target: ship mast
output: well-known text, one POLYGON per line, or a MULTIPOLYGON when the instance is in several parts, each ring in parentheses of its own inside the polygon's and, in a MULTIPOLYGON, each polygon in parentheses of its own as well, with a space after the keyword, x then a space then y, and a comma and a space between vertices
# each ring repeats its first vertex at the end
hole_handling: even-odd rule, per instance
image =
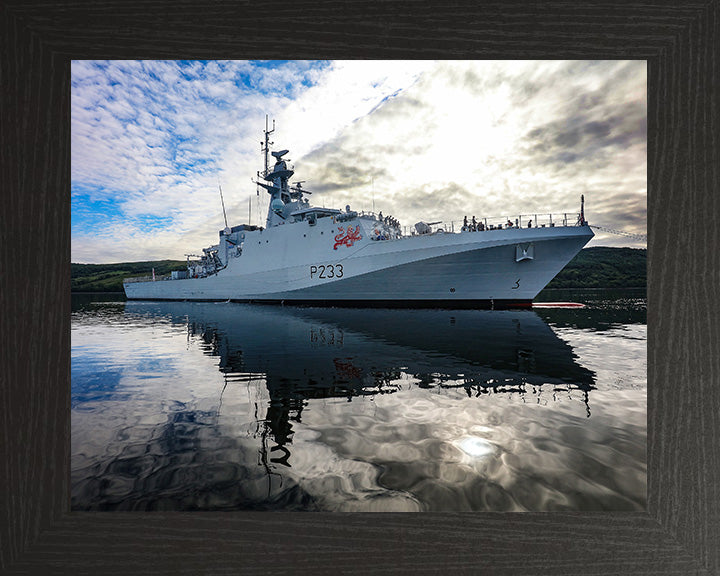
POLYGON ((268 130, 268 115, 266 115, 266 126, 264 132, 264 142, 265 143, 261 142, 261 150, 264 154, 264 168, 263 177, 267 175, 269 167, 268 162, 268 154, 270 145, 274 144, 274 142, 270 142, 269 139, 270 135, 275 132, 275 120, 273 120, 273 126, 272 130, 268 130))
POLYGON ((218 184, 220 193, 222 209, 223 209, 223 213, 225 225, 226 229, 228 227, 227 218, 224 203, 223 195, 219 177, 218 178, 218 184))
MULTIPOLYGON (((269 129, 268 118, 266 114, 266 126, 264 132, 264 142, 261 142, 261 150, 264 154, 264 170, 262 174, 258 171, 258 178, 257 185, 266 189, 271 197, 266 224, 268 228, 275 225, 284 223, 289 214, 283 214, 286 205, 292 201, 293 195, 288 186, 288 181, 295 171, 287 165, 288 159, 282 159, 288 153, 287 149, 270 152, 270 146, 275 143, 270 141, 270 136, 275 130, 275 123, 273 119, 273 128, 269 129), (277 160, 271 171, 269 165, 268 152, 277 160), (266 184, 259 181, 260 177, 273 184, 266 184)), ((301 199, 303 191, 298 188, 294 191, 301 199)))

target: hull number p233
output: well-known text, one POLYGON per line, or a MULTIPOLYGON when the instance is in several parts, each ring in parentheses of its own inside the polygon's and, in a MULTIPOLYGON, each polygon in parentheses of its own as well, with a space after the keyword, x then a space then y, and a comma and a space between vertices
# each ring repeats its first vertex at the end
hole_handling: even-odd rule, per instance
POLYGON ((341 278, 343 277, 343 264, 336 264, 334 265, 310 265, 310 275, 311 279, 314 278, 326 279, 341 278))

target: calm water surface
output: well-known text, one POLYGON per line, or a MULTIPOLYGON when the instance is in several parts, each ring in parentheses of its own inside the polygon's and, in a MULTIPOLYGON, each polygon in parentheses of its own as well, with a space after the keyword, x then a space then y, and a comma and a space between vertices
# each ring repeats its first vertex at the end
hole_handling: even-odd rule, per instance
POLYGON ((584 302, 587 308, 508 311, 432 310, 373 310, 281 307, 228 303, 124 302, 120 296, 73 296, 71 501, 73 510, 541 511, 566 510, 645 510, 646 501, 646 303, 644 291, 543 292, 541 300, 584 302))

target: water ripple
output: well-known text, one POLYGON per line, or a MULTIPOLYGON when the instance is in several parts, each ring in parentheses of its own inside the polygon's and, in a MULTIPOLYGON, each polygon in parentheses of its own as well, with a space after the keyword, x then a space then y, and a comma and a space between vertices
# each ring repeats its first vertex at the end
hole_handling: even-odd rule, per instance
POLYGON ((644 300, 635 298, 597 299, 582 310, 504 311, 399 311, 264 307, 233 304, 73 302, 72 337, 72 415, 71 494, 73 510, 211 510, 460 511, 644 510, 646 502, 646 333, 644 300))

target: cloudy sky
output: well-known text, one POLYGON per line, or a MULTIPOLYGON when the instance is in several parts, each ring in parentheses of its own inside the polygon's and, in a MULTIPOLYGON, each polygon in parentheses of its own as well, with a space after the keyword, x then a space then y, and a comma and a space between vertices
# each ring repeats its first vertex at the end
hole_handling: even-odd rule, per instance
MULTIPOLYGON (((409 226, 420 220, 460 222, 464 215, 501 220, 521 214, 578 212, 582 193, 589 223, 637 234, 646 234, 646 164, 647 79, 645 61, 201 61, 73 61, 72 68, 72 262, 96 263, 183 258, 217 241, 217 231, 224 227, 218 182, 222 187, 230 226, 251 221, 263 226, 269 198, 250 181, 264 163, 260 149, 266 114, 276 121, 274 150, 289 148, 296 180, 304 180, 313 205, 382 211, 409 226)), ((645 247, 642 241, 597 231, 591 245, 645 247)))

